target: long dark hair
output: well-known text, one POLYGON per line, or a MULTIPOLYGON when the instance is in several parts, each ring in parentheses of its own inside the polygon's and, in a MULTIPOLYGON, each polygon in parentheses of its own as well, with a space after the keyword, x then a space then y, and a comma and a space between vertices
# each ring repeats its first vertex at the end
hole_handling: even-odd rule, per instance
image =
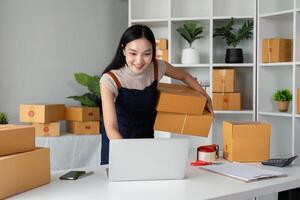
POLYGON ((136 24, 138 25, 133 25, 126 29, 121 38, 115 55, 113 59, 103 72, 102 74, 103 74, 113 69, 118 69, 124 66, 126 62, 125 55, 124 57, 123 51, 128 43, 134 40, 142 38, 145 38, 151 43, 152 47, 152 62, 155 58, 156 52, 155 48, 156 48, 155 38, 153 33, 150 28, 144 25, 140 25, 136 24))

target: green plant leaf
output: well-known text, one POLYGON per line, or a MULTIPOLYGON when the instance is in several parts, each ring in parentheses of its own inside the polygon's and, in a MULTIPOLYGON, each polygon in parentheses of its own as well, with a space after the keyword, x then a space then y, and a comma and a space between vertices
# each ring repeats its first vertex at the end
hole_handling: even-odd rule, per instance
POLYGON ((7 115, 3 112, 0 112, 0 124, 8 124, 8 119, 7 115))
POLYGON ((87 96, 85 95, 81 95, 83 96, 70 96, 66 98, 70 98, 80 102, 82 106, 87 106, 91 107, 96 106, 96 103, 87 96))
POLYGON ((88 86, 88 82, 90 78, 91 79, 92 77, 85 73, 83 73, 79 72, 81 73, 76 73, 74 74, 76 81, 80 84, 84 86, 88 86))
POLYGON ((94 94, 100 97, 100 88, 99 86, 100 76, 94 76, 90 78, 87 83, 88 90, 94 94))
POLYGON ((197 39, 204 37, 199 35, 203 32, 203 27, 202 27, 196 22, 192 21, 188 21, 183 24, 183 25, 176 29, 177 32, 188 42, 190 47, 191 47, 192 43, 197 39))
POLYGON ((273 95, 273 100, 276 101, 291 101, 292 99, 292 93, 287 89, 283 89, 281 90, 277 90, 273 95))

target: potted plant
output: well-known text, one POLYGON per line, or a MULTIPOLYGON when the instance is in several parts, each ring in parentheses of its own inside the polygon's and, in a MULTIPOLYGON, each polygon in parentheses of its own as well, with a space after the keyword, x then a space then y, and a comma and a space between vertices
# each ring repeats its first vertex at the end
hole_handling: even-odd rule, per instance
POLYGON ((82 107, 83 106, 94 107, 98 107, 101 105, 100 92, 99 84, 100 76, 91 76, 87 74, 83 73, 75 73, 74 76, 77 82, 83 86, 88 87, 86 88, 90 91, 89 92, 82 95, 76 96, 70 96, 66 98, 70 98, 80 102, 82 107))
POLYGON ((231 18, 229 22, 224 26, 219 28, 215 28, 214 31, 213 37, 220 37, 225 40, 226 43, 228 47, 226 51, 225 62, 228 63, 243 63, 243 52, 241 48, 236 48, 236 47, 242 40, 246 40, 252 38, 253 32, 253 21, 248 20, 244 22, 242 26, 238 29, 234 27, 234 23, 235 23, 233 18, 231 18))
POLYGON ((8 124, 8 120, 7 116, 4 112, 0 112, 0 124, 8 124))
POLYGON ((287 89, 281 89, 283 90, 278 90, 274 93, 273 97, 274 101, 276 101, 278 106, 278 110, 281 112, 287 112, 288 110, 289 103, 292 99, 292 95, 290 91, 287 89))
POLYGON ((197 22, 193 21, 190 21, 186 22, 180 27, 175 30, 188 42, 189 46, 190 47, 182 50, 182 55, 181 62, 184 64, 196 64, 200 63, 200 59, 198 53, 196 49, 192 47, 192 43, 196 40, 202 38, 201 34, 203 31, 203 27, 200 26, 197 22))

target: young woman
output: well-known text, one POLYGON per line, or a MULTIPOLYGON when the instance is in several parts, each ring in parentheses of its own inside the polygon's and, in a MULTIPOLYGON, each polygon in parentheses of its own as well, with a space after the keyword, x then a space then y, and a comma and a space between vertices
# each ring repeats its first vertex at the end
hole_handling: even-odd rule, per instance
POLYGON ((153 127, 155 115, 155 110, 157 87, 159 80, 165 75, 182 81, 186 84, 207 97, 207 107, 210 112, 213 112, 211 99, 196 80, 191 75, 186 72, 174 67, 168 63, 161 60, 155 60, 156 49, 156 45, 154 36, 152 32, 147 26, 141 25, 133 25, 124 32, 120 40, 116 54, 111 63, 104 71, 100 81, 100 85, 103 117, 105 130, 102 134, 101 164, 108 164, 109 139, 134 138, 153 138, 154 134, 153 127))

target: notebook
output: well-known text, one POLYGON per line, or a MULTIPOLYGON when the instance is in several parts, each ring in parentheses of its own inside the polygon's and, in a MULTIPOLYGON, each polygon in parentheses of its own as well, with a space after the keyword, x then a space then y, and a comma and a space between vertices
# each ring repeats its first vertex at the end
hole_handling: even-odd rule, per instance
POLYGON ((247 182, 249 182, 264 179, 277 177, 286 176, 288 175, 278 171, 264 169, 260 168, 257 166, 253 166, 245 164, 239 163, 229 163, 231 164, 215 165, 211 165, 203 166, 200 168, 219 174, 227 176, 241 180, 247 182))
POLYGON ((186 171, 188 163, 189 140, 181 138, 175 138, 171 139, 128 139, 112 140, 110 141, 109 164, 108 177, 110 181, 126 181, 149 180, 176 179, 181 179, 185 178, 186 171))

